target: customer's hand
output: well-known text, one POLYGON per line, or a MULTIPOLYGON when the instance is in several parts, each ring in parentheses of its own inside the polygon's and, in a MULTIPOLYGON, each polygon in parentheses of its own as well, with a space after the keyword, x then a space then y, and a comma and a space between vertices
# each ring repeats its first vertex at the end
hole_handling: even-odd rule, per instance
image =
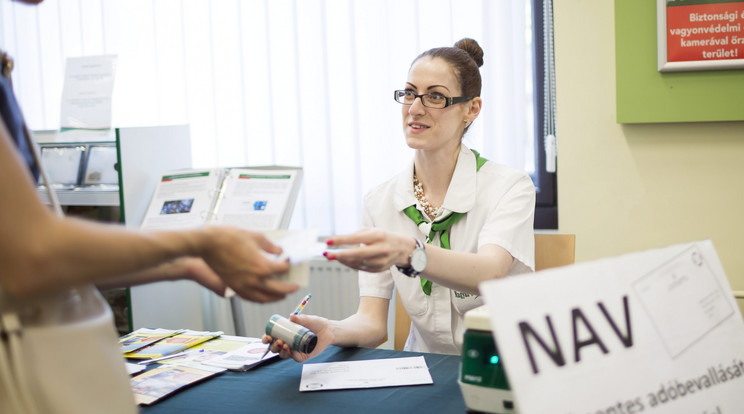
MULTIPOLYGON (((293 350, 282 340, 278 339, 271 345, 270 350, 278 354, 282 359, 291 358, 298 362, 303 362, 323 352, 328 346, 332 344, 335 338, 330 328, 329 321, 325 318, 312 315, 290 315, 290 321, 296 323, 305 327, 316 335, 318 339, 317 343, 313 351, 309 354, 293 350)), ((274 338, 268 335, 264 335, 262 339, 263 343, 269 344, 274 338)))
POLYGON ((290 265, 288 261, 279 261, 269 257, 272 255, 278 255, 282 252, 281 248, 273 244, 262 234, 229 227, 211 227, 204 230, 209 233, 209 241, 202 256, 207 265, 231 288, 244 299, 256 302, 270 302, 283 299, 286 295, 297 290, 299 286, 295 284, 284 283, 271 276, 289 271, 290 265))
POLYGON ((330 250, 323 254, 329 260, 336 260, 349 267, 359 270, 371 272, 379 272, 384 271, 395 265, 404 266, 408 264, 408 258, 415 247, 415 240, 411 237, 374 228, 368 228, 349 235, 336 236, 328 238, 325 242, 330 246, 356 245, 344 250, 330 250))
POLYGON ((193 281, 214 292, 223 297, 227 286, 225 282, 208 266, 204 260, 198 257, 182 257, 160 267, 165 270, 164 279, 169 280, 177 280, 184 279, 193 281))

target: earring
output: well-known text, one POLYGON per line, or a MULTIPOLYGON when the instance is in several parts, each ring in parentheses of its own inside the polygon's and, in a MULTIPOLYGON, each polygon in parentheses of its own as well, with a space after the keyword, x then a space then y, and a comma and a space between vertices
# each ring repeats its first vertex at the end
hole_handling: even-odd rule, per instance
POLYGON ((464 124, 465 124, 464 127, 467 128, 470 124, 470 122, 466 119, 467 120, 463 120, 464 124))

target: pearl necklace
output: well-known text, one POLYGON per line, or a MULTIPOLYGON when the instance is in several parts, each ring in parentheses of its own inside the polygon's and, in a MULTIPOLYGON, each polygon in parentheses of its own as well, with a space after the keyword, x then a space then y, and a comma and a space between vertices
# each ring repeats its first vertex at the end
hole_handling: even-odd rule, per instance
POLYGON ((438 216, 440 212, 440 208, 432 205, 428 200, 424 192, 422 183, 419 180, 416 174, 414 172, 413 180, 414 190, 414 194, 417 199, 429 217, 432 220, 438 216))

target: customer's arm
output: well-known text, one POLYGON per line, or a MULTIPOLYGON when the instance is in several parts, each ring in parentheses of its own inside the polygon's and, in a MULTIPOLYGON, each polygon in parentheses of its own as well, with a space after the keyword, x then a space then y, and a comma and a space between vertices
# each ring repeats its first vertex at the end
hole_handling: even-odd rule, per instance
POLYGON ((3 201, 3 210, 0 216, 0 263, 4 264, 0 277, 0 283, 9 293, 20 296, 29 296, 82 284, 105 282, 109 278, 129 279, 136 282, 163 280, 164 274, 152 269, 177 259, 188 257, 199 257, 229 286, 245 299, 261 302, 278 300, 299 287, 280 282, 270 276, 288 270, 289 264, 268 259, 261 251, 278 254, 281 250, 260 234, 224 227, 212 227, 194 230, 146 233, 126 230, 119 225, 108 225, 67 218, 59 218, 40 202, 26 168, 21 161, 4 125, 0 121, 0 197, 3 201))
POLYGON ((190 280, 196 282, 220 295, 224 295, 227 286, 223 280, 200 258, 196 257, 183 257, 142 271, 117 277, 110 277, 95 284, 101 289, 106 289, 122 287, 129 287, 148 283, 156 281, 190 280))

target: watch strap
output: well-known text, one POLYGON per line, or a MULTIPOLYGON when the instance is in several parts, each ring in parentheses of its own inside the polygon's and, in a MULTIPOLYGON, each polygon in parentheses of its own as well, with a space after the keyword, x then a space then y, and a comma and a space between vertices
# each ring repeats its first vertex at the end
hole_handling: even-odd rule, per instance
POLYGON ((403 274, 409 277, 413 278, 419 276, 420 272, 415 270, 411 264, 411 260, 413 255, 416 250, 425 250, 425 247, 421 241, 416 238, 414 238, 416 245, 414 252, 412 252, 408 259, 408 266, 402 266, 396 265, 397 269, 403 274))

